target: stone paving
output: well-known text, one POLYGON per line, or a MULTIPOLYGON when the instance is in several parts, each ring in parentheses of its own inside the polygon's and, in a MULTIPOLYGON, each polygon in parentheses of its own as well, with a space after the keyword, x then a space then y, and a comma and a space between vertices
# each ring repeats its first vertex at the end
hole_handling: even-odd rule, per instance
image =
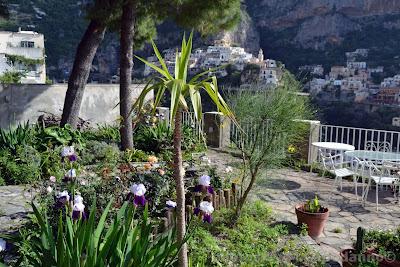
MULTIPOLYGON (((357 198, 354 191, 354 183, 349 181, 343 181, 343 190, 339 191, 333 187, 333 179, 320 177, 316 174, 302 171, 295 171, 291 169, 277 169, 264 174, 264 177, 258 181, 257 185, 252 195, 252 199, 260 199, 270 203, 273 208, 276 212, 278 220, 297 224, 297 220, 294 209, 295 205, 303 202, 317 195, 320 200, 322 205, 329 208, 330 215, 323 234, 316 242, 324 256, 333 261, 340 262, 339 251, 343 249, 352 247, 356 237, 357 228, 360 226, 370 229, 393 229, 398 227, 400 223, 400 205, 393 196, 392 190, 379 190, 379 211, 376 211, 375 198, 375 190, 370 191, 365 207, 357 198)), ((361 184, 357 184, 360 191, 361 191, 361 184)))
POLYGON ((32 198, 32 191, 24 186, 0 186, 0 233, 11 232, 15 230, 24 223, 28 215, 31 210, 30 205, 32 198))
MULTIPOLYGON (((360 226, 370 229, 392 229, 397 228, 400 224, 400 205, 393 196, 392 190, 379 190, 379 211, 376 211, 375 200, 375 191, 374 187, 370 192, 364 208, 361 202, 356 196, 354 190, 354 185, 352 181, 343 180, 343 190, 339 191, 333 187, 334 180, 327 177, 323 178, 314 173, 300 171, 296 171, 292 169, 283 168, 269 171, 261 177, 250 196, 253 200, 260 199, 269 203, 275 212, 277 220, 293 226, 297 224, 297 218, 295 214, 295 205, 306 201, 317 195, 322 205, 328 207, 330 211, 330 215, 323 234, 318 240, 313 240, 308 237, 304 237, 304 241, 312 246, 320 252, 327 260, 327 266, 339 266, 341 261, 339 251, 343 249, 352 247, 356 237, 357 228, 360 226)), ((227 164, 229 165, 238 160, 225 153, 221 154, 219 151, 209 151, 208 156, 214 164, 223 168, 227 164)), ((361 183, 358 184, 359 196, 361 191, 361 183)))

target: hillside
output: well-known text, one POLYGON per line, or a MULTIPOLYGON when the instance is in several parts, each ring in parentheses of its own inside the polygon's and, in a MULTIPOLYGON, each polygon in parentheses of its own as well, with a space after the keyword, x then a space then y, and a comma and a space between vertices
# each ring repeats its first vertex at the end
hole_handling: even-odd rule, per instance
MULTIPOLYGON (((242 21, 235 31, 222 33, 213 38, 223 38, 234 44, 243 46, 250 52, 256 53, 261 46, 266 56, 284 62, 289 69, 296 70, 299 65, 314 63, 326 65, 344 63, 344 51, 351 51, 357 48, 371 48, 371 63, 384 65, 392 73, 399 71, 400 60, 398 48, 400 44, 400 1, 393 0, 247 0, 243 6, 244 15, 242 21)), ((24 29, 31 29, 45 34, 47 61, 49 76, 61 79, 67 78, 72 62, 76 46, 85 28, 84 7, 88 1, 66 0, 10 0, 10 8, 12 12, 12 19, 8 23, 0 22, 0 29, 16 30, 20 26, 24 29)), ((116 34, 108 34, 95 60, 92 78, 105 81, 118 72, 118 42, 116 34)), ((164 48, 173 46, 179 42, 181 29, 169 24, 159 26, 159 34, 157 42, 164 48)), ((210 39, 204 40, 197 38, 196 46, 206 43, 211 43, 210 39)), ((146 49, 140 53, 146 54, 150 50, 146 49)))

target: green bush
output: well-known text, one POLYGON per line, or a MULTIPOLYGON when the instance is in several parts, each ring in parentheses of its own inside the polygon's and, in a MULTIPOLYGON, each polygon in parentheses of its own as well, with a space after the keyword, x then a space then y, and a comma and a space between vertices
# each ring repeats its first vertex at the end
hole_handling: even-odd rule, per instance
POLYGON ((118 162, 120 157, 120 153, 119 149, 116 145, 107 143, 102 141, 87 141, 85 148, 82 153, 82 164, 85 165, 101 164, 107 166, 115 166, 118 162))
MULTIPOLYGON (((153 126, 144 124, 140 124, 135 131, 134 135, 134 139, 135 147, 145 151, 163 155, 166 160, 170 158, 172 152, 173 142, 172 136, 173 132, 171 128, 164 122, 161 122, 153 126)), ((205 148, 204 144, 196 134, 191 127, 183 125, 182 128, 182 142, 181 147, 184 153, 186 151, 190 153, 195 152, 203 151, 205 148)))
POLYGON ((230 227, 231 221, 234 218, 232 210, 223 210, 215 212, 214 221, 211 225, 202 223, 199 223, 198 229, 194 230, 193 237, 189 241, 190 256, 194 264, 199 263, 209 266, 316 266, 324 266, 324 262, 321 256, 301 241, 299 237, 289 235, 287 226, 279 223, 275 223, 271 209, 264 202, 258 201, 245 206, 239 219, 233 228, 230 227))
POLYGON ((131 150, 127 150, 123 152, 123 156, 124 161, 129 162, 145 162, 149 159, 148 158, 149 155, 145 152, 139 149, 135 149, 131 150))
POLYGON ((62 162, 60 157, 61 147, 55 148, 55 149, 46 147, 46 150, 41 152, 41 157, 42 161, 41 168, 41 172, 42 178, 46 179, 51 176, 56 176, 57 180, 61 180, 64 176, 66 171, 65 166, 63 166, 62 162))
POLYGON ((400 227, 395 230, 389 230, 385 231, 379 230, 371 230, 366 232, 365 239, 365 248, 372 248, 376 249, 379 254, 384 256, 388 256, 392 257, 395 256, 395 259, 399 261, 400 259, 400 227))
POLYGON ((93 140, 102 141, 110 143, 110 142, 119 143, 120 141, 120 134, 119 129, 117 126, 103 125, 98 125, 98 127, 94 129, 88 130, 84 132, 83 133, 84 138, 88 140, 93 140))
POLYGON ((61 145, 65 146, 66 145, 78 144, 80 147, 84 147, 85 143, 84 137, 80 131, 74 129, 68 124, 63 127, 53 126, 45 128, 41 126, 37 126, 37 136, 40 145, 47 147, 52 147, 61 145))
POLYGON ((16 156, 11 151, 6 149, 0 150, 0 174, 1 180, 5 181, 6 184, 23 184, 35 182, 39 179, 41 175, 40 170, 41 160, 40 153, 30 146, 17 146, 16 151, 16 156))
POLYGON ((159 153, 165 149, 172 149, 172 130, 166 123, 162 122, 154 126, 150 126, 145 124, 140 124, 134 133, 134 139, 135 147, 142 150, 149 152, 159 153))

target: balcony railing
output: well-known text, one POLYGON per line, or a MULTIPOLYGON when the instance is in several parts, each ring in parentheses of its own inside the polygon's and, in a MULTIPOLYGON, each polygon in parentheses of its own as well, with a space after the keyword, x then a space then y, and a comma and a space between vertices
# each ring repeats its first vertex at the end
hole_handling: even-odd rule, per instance
POLYGON ((194 133, 200 138, 203 138, 203 119, 201 119, 201 121, 196 120, 194 112, 182 112, 182 124, 186 126, 188 126, 192 128, 194 133))
POLYGON ((372 145, 378 148, 384 146, 382 145, 387 145, 390 151, 396 152, 400 152, 400 132, 392 131, 381 130, 361 128, 347 127, 343 126, 323 125, 319 125, 319 141, 324 142, 337 142, 349 144, 355 146, 356 150, 360 150, 371 149, 371 145, 372 145))

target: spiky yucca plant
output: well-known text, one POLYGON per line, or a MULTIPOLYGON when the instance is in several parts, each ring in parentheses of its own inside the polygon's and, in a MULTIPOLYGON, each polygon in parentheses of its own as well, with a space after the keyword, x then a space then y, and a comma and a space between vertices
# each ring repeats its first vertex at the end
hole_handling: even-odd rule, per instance
MULTIPOLYGON (((136 57, 157 72, 158 76, 153 84, 149 83, 144 89, 133 106, 133 109, 140 110, 145 101, 145 96, 153 90, 157 90, 154 105, 154 110, 158 105, 167 90, 171 95, 170 110, 170 124, 174 127, 173 136, 174 154, 173 158, 174 168, 174 176, 176 183, 177 207, 177 234, 178 242, 183 242, 186 230, 185 215, 185 191, 183 178, 184 174, 182 166, 181 139, 181 111, 188 111, 189 107, 185 99, 189 98, 197 121, 202 119, 202 108, 200 91, 204 89, 216 105, 219 111, 225 115, 233 119, 233 114, 224 100, 218 91, 217 80, 215 76, 208 78, 208 71, 203 72, 188 80, 189 59, 191 54, 193 33, 191 33, 187 41, 184 35, 182 42, 181 51, 176 51, 176 56, 174 73, 170 73, 163 58, 154 42, 152 42, 154 52, 158 59, 160 67, 139 57, 136 57)), ((179 255, 179 266, 187 266, 187 250, 186 245, 183 245, 179 255)))
MULTIPOLYGON (((145 267, 174 266, 180 246, 176 241, 174 227, 159 235, 154 234, 154 225, 148 216, 147 205, 140 220, 134 220, 135 209, 133 203, 125 202, 108 226, 106 222, 112 203, 112 199, 108 204, 97 223, 95 219, 96 203, 94 202, 88 220, 73 220, 69 215, 65 216, 61 214, 57 227, 53 226, 46 215, 40 211, 32 203, 33 211, 40 228, 39 237, 33 236, 25 244, 29 245, 31 253, 26 256, 30 266, 55 267, 64 267, 77 266, 84 267, 107 266, 140 266, 145 267)), ((13 240, 18 244, 18 238, 11 235, 0 235, 6 239, 13 240)))

